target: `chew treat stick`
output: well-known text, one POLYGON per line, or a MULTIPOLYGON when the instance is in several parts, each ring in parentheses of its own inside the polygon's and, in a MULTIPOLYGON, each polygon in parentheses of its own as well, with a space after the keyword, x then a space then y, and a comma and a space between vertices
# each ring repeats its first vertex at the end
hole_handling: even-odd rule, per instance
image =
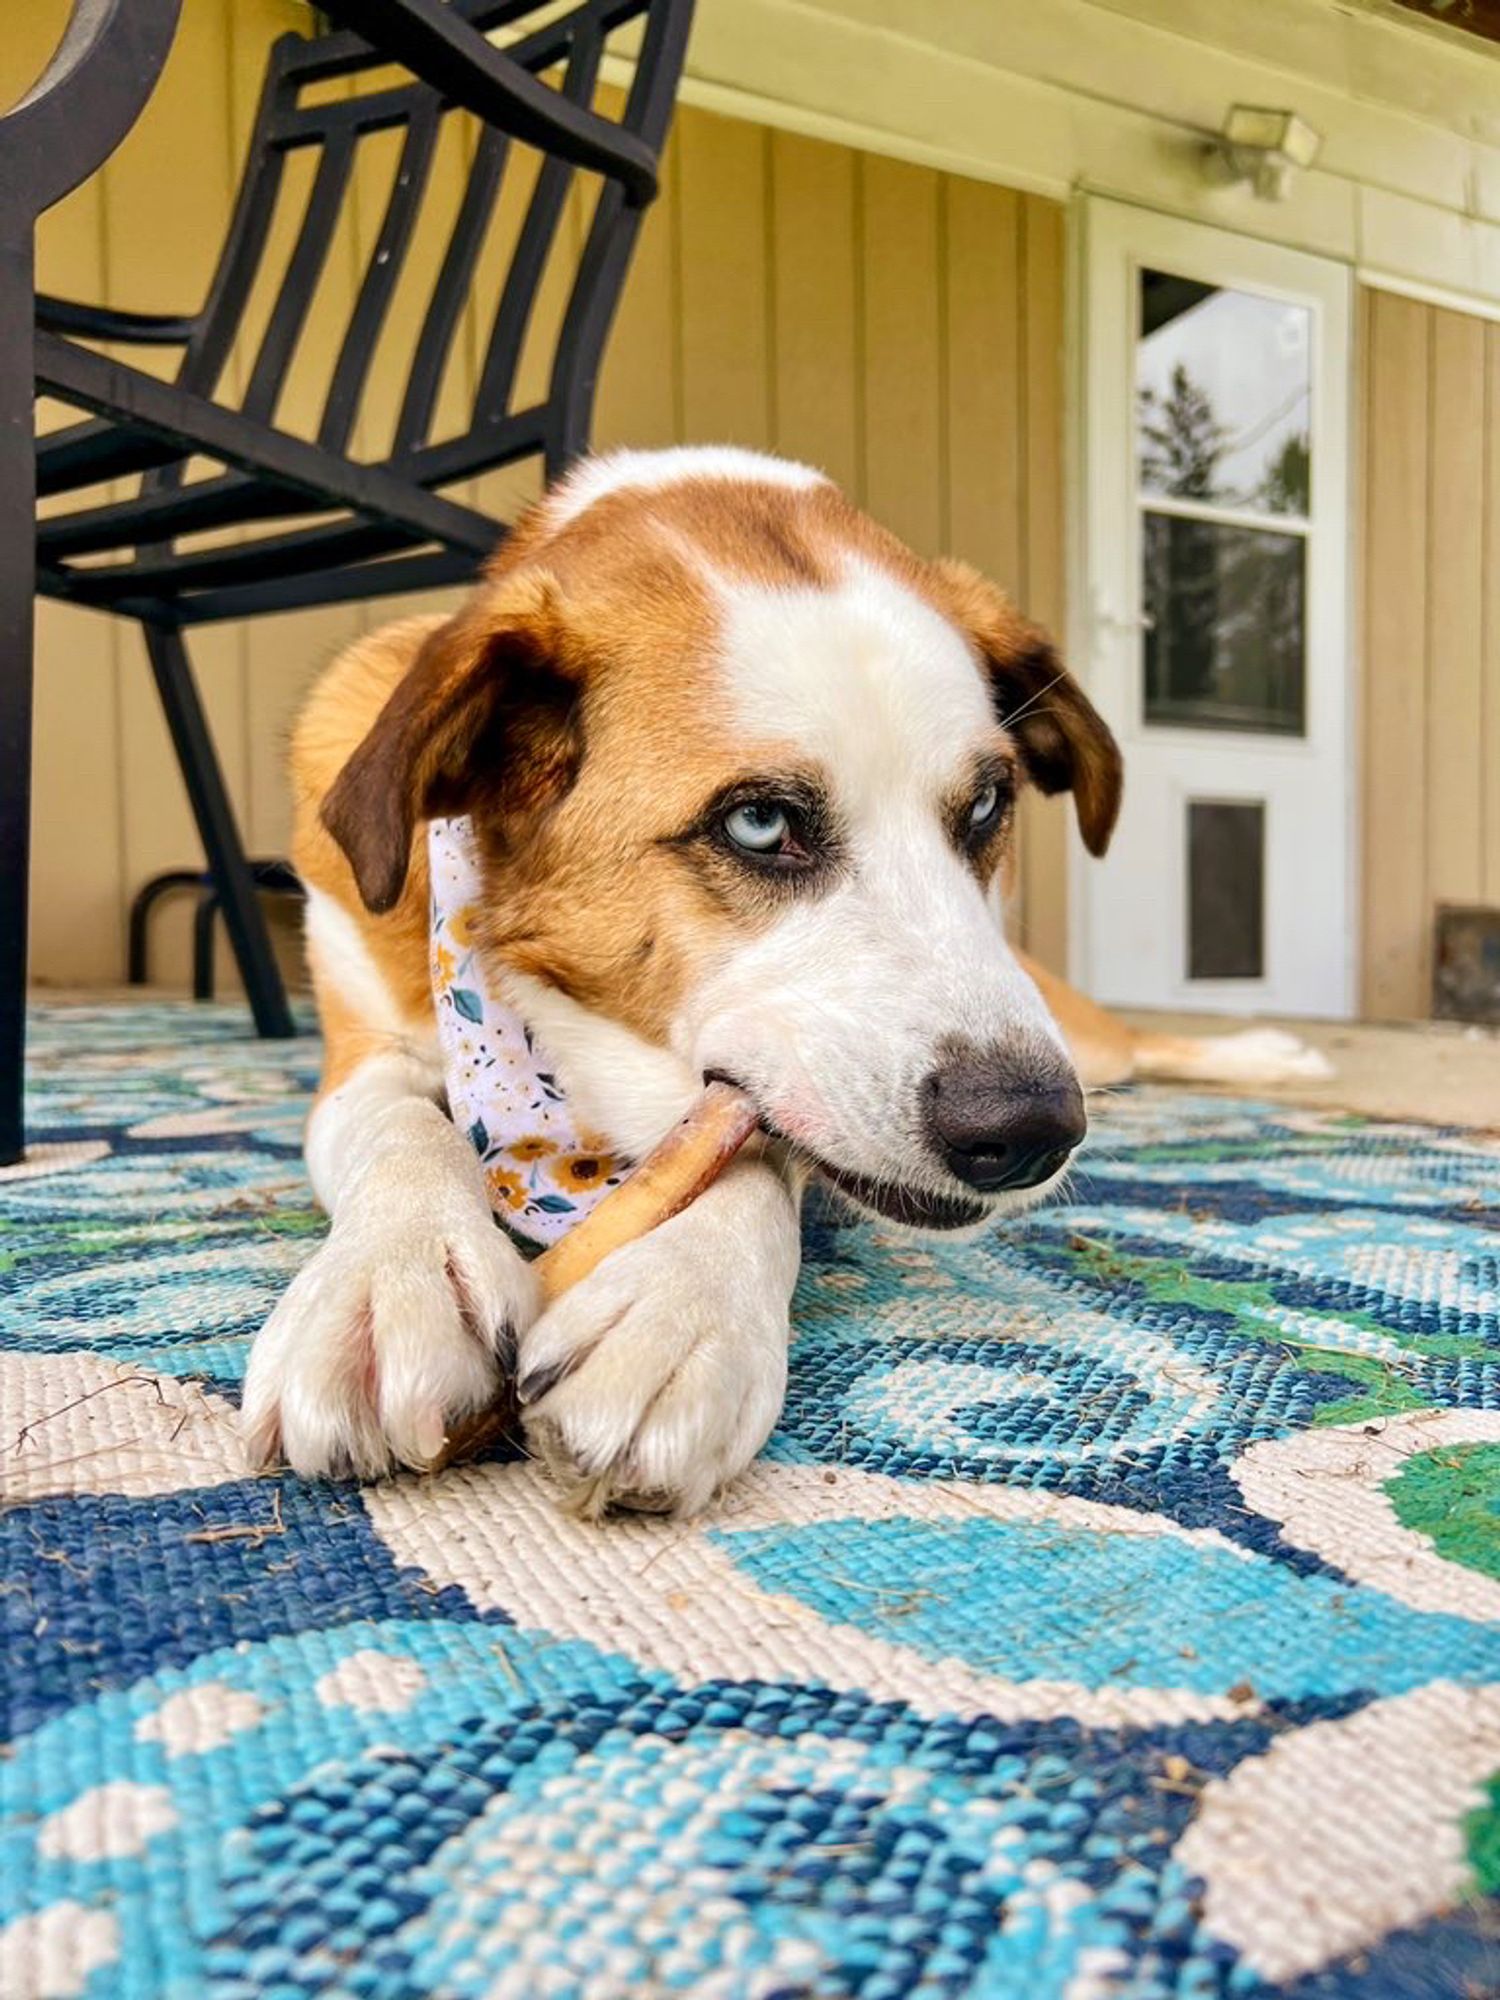
POLYGON ((727 1082, 710 1082, 691 1111, 656 1145, 639 1166, 580 1222, 542 1255, 536 1266, 547 1303, 589 1275, 606 1256, 687 1208, 720 1175, 755 1130, 759 1117, 750 1097, 727 1082))
MULTIPOLYGON (((692 1110, 659 1143, 637 1168, 535 1262, 544 1306, 589 1275, 610 1254, 684 1210, 718 1178, 757 1128, 758 1114, 749 1096, 726 1082, 710 1082, 692 1110)), ((515 1411, 508 1385, 504 1402, 459 1421, 430 1468, 437 1471, 465 1458, 502 1436, 514 1420, 515 1411)))

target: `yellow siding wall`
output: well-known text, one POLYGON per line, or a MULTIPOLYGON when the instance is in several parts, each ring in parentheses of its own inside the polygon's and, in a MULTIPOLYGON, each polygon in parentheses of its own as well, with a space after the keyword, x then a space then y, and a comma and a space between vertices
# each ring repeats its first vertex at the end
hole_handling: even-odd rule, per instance
POLYGON ((1376 1020, 1421 1017, 1430 1012, 1433 918, 1438 903, 1500 902, 1500 324, 1371 289, 1361 299, 1364 496, 1363 1013, 1376 1020))
MULTIPOLYGON (((1062 210, 1057 203, 685 108, 671 143, 664 194, 648 217, 600 388, 596 444, 734 440, 818 462, 924 553, 948 548, 993 572, 1039 619, 1062 620, 1062 210)), ((123 974, 123 907, 146 876, 199 853, 135 629, 93 614, 44 605, 40 619, 35 827, 33 973, 42 982, 111 982, 123 974)), ((99 178, 46 219, 40 249, 42 288, 136 308, 185 309, 198 303, 223 232, 269 38, 308 19, 298 0, 189 0, 168 72, 141 125, 99 178)), ((364 626, 413 607, 388 601, 204 631, 192 643, 231 791, 252 852, 281 852, 288 832, 281 741, 302 689, 330 651, 364 626)), ((1028 821, 1022 896, 1032 948, 1058 964, 1064 955, 1062 816, 1056 802, 1035 802, 1028 821)), ((377 226, 389 159, 368 166, 315 308, 315 323, 336 326, 377 226)), ((8 101, 40 70, 66 8, 50 0, 10 19, 0 50, 0 101, 8 101)), ((167 905, 153 931, 153 974, 180 982, 187 974, 188 910, 167 905)), ((536 386, 563 289, 549 273, 521 389, 536 386)), ((322 384, 314 365, 293 379, 280 417, 304 431, 316 416, 322 384)), ((507 512, 535 487, 525 470, 477 482, 479 502, 507 512)), ((477 309, 447 397, 454 409, 474 379, 477 309)), ((457 192, 464 163, 456 142, 434 170, 438 186, 457 192)), ((520 202, 508 198, 495 238, 497 275, 520 202)), ((138 348, 130 359, 167 367, 138 348)))

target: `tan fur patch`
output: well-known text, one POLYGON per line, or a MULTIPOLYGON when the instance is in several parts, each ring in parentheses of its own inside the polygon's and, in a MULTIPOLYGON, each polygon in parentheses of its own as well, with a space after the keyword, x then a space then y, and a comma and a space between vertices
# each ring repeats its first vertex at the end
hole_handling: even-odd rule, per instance
MULTIPOLYGON (((316 683, 294 730, 290 759, 294 820, 292 859, 304 881, 328 894, 355 920, 397 1010, 411 1021, 414 1034, 430 1029, 432 1005, 428 961, 428 884, 424 842, 414 844, 411 868, 401 900, 385 917, 375 918, 364 908, 347 859, 320 820, 321 804, 423 641, 446 621, 440 615, 402 620, 359 640, 338 656, 316 683)), ((336 1087, 373 1049, 370 1029, 331 984, 314 956, 312 969, 324 1042, 323 1091, 336 1087)))

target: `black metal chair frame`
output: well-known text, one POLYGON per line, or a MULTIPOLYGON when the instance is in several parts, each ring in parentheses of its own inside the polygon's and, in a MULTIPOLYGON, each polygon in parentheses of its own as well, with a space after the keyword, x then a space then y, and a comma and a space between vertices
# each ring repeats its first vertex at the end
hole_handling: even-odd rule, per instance
MULTIPOLYGON (((211 1001, 215 998, 214 924, 221 911, 218 890, 210 871, 178 868, 164 871, 148 879, 131 899, 127 924, 127 984, 149 985, 149 925, 152 912, 163 897, 179 891, 193 890, 192 990, 194 1001, 211 1001)), ((305 901, 304 887, 290 863, 278 857, 247 857, 246 864, 257 895, 300 904, 305 901)))
POLYGON ((312 39, 287 34, 273 45, 237 202, 205 304, 189 316, 119 311, 34 295, 35 220, 108 157, 143 108, 169 50, 182 0, 76 0, 64 43, 32 93, 0 121, 0 1165, 21 1157, 34 592, 137 619, 257 1029, 269 1036, 294 1028, 186 650, 183 634, 197 624, 451 584, 468 579, 505 534, 507 524, 439 490, 502 465, 539 457, 550 477, 587 446, 597 372, 644 208, 652 198, 685 50, 693 0, 581 0, 562 16, 527 26, 539 0, 326 0, 324 12, 342 26, 312 39), (390 451, 373 464, 346 455, 377 345, 418 219, 442 120, 456 110, 480 121, 468 174, 411 357, 390 451), (361 139, 401 130, 400 164, 343 333, 315 440, 277 427, 275 410, 337 227, 361 139), (440 442, 430 436, 440 386, 515 142, 543 155, 504 279, 467 429, 440 442), (574 176, 597 175, 599 190, 568 294, 544 399, 512 408, 523 341, 574 176), (317 162, 301 226, 236 407, 220 386, 268 245, 288 156, 312 148, 317 162), (624 110, 616 122, 591 108, 606 36, 638 19, 640 40, 624 110), (34 519, 36 499, 138 475, 132 495, 34 519), (168 383, 86 343, 145 344, 180 349, 181 365, 168 383), (33 439, 32 395, 44 393, 88 414, 81 421, 33 439), (410 77, 341 95, 323 87, 395 63, 410 77), (234 542, 182 548, 183 537, 237 529, 234 542), (188 460, 206 456, 224 469, 188 483, 188 460))

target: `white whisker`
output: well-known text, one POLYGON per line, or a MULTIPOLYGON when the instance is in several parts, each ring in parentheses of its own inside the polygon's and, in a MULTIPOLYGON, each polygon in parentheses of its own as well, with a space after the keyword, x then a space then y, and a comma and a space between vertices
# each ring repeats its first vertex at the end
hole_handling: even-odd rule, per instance
POLYGON ((1038 703, 1056 686, 1068 677, 1064 668, 1024 702, 1010 715, 1001 718, 1005 727, 1010 728, 1020 719, 1035 709, 1038 703))

